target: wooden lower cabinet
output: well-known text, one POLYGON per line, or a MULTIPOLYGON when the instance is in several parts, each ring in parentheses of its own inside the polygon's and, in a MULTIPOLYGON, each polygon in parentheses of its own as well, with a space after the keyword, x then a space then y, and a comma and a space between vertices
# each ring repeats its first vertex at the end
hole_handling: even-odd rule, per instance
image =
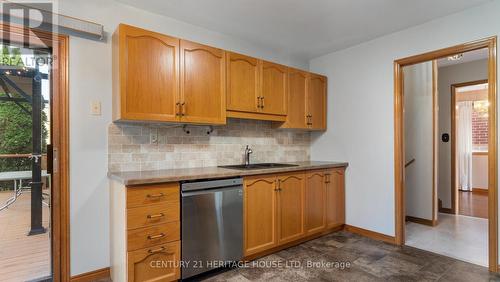
POLYGON ((180 257, 181 253, 180 220, 180 194, 179 183, 169 183, 135 186, 125 186, 120 183, 112 181, 111 186, 111 277, 113 281, 133 282, 174 281, 180 279, 180 257))
POLYGON ((334 169, 327 169, 245 177, 244 182, 244 257, 255 257, 276 248, 323 234, 342 226, 344 222, 344 172, 345 168, 338 168, 334 169))
POLYGON ((156 225, 149 227, 130 230, 127 233, 127 242, 129 251, 145 248, 150 248, 160 244, 180 240, 180 221, 177 221, 164 224, 156 225))
POLYGON ((248 177, 244 179, 244 253, 246 256, 264 251, 277 245, 276 224, 276 199, 277 189, 275 176, 258 176, 256 177, 248 177))
MULTIPOLYGON (((321 235, 341 227, 345 221, 345 185, 344 180, 345 168, 326 169, 252 176, 244 177, 243 221, 244 225, 244 254, 246 258, 256 257, 321 235)), ((111 180, 111 276, 113 281, 143 282, 148 281, 175 281, 180 279, 181 238, 180 229, 180 198, 179 183, 170 183, 139 186, 126 186, 111 180)))
POLYGON ((180 278, 180 270, 179 266, 180 254, 180 241, 177 241, 149 248, 128 252, 127 256, 128 268, 128 281, 146 282, 161 281, 174 281, 180 278))
POLYGON ((325 209, 326 202, 325 198, 326 194, 325 171, 311 171, 306 174, 305 211, 305 228, 306 234, 312 234, 317 233, 323 231, 326 227, 326 207, 325 209))
POLYGON ((325 172, 326 184, 326 222, 327 228, 332 228, 343 225, 345 222, 345 190, 344 169, 332 169, 325 172))
POLYGON ((304 235, 304 202, 305 180, 305 173, 294 173, 292 174, 280 175, 277 180, 278 182, 278 203, 277 207, 278 209, 278 243, 282 244, 299 239, 304 235))

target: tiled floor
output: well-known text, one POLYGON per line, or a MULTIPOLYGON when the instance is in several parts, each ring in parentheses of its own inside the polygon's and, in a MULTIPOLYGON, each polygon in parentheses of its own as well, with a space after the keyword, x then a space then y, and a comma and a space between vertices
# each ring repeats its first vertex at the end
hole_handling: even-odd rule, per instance
POLYGON ((253 267, 233 269, 210 276, 198 279, 205 281, 342 281, 478 281, 500 281, 500 276, 490 274, 486 268, 410 247, 399 247, 366 238, 343 231, 322 237, 295 247, 287 249, 258 260, 263 267, 253 267), (318 266, 307 267, 308 262, 322 263, 349 262, 350 266, 343 269, 335 268, 335 266, 325 267, 318 266), (281 267, 264 267, 265 263, 269 264, 281 262, 281 267), (293 262, 298 262, 301 267, 293 267, 293 262))
POLYGON ((441 213, 438 216, 438 225, 434 227, 424 225, 411 222, 406 223, 406 245, 425 250, 441 254, 484 266, 488 265, 488 219, 465 216, 459 216, 441 213))

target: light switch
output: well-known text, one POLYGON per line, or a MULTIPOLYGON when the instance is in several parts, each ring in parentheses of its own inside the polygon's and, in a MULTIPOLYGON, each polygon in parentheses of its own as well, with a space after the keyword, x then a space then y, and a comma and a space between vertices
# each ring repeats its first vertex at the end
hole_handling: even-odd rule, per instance
POLYGON ((92 101, 91 104, 91 114, 96 116, 100 116, 101 114, 101 105, 100 101, 92 101))

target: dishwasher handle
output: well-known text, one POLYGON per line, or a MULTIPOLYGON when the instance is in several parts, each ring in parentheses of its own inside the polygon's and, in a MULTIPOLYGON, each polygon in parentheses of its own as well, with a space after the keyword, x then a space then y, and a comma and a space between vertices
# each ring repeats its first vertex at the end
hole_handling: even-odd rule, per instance
POLYGON ((181 191, 185 192, 186 191, 206 190, 211 189, 229 187, 239 186, 243 185, 243 181, 242 178, 233 178, 229 179, 225 179, 211 180, 202 181, 186 182, 181 184, 181 191))
POLYGON ((211 194, 219 192, 222 192, 234 190, 238 190, 242 196, 243 188, 242 186, 228 186, 230 187, 219 188, 202 190, 190 191, 184 191, 181 193, 182 197, 187 197, 196 195, 211 194))

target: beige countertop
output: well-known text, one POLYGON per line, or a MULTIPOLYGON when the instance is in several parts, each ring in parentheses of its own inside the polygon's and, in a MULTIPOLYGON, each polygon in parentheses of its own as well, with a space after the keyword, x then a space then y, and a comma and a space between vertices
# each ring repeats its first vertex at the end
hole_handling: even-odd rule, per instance
POLYGON ((294 164, 298 166, 266 169, 240 170, 215 167, 191 168, 146 171, 118 172, 109 172, 108 177, 123 184, 128 186, 133 185, 160 183, 182 181, 188 180, 209 179, 233 177, 277 173, 318 169, 342 167, 347 167, 349 163, 343 162, 330 162, 309 161, 305 162, 293 162, 288 164, 294 164))

